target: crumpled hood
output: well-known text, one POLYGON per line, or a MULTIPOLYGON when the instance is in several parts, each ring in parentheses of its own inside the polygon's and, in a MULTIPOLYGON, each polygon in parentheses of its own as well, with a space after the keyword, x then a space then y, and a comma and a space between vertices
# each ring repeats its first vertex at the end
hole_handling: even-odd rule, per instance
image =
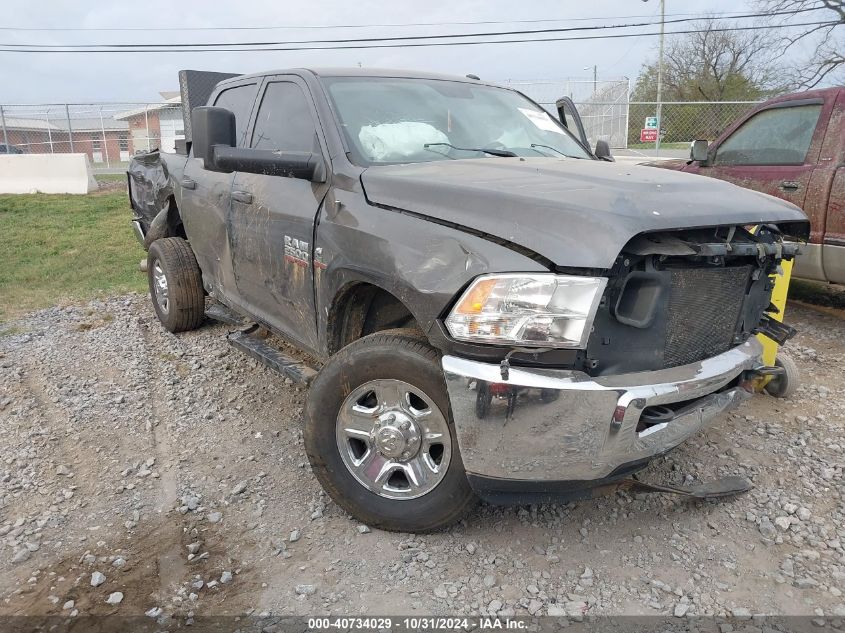
POLYGON ((719 180, 662 169, 587 160, 543 158, 483 158, 475 159, 370 167, 360 175, 368 202, 418 213, 442 221, 448 221, 507 240, 537 253, 562 267, 610 268, 625 243, 641 232, 719 225, 808 221, 802 211, 790 203, 719 180))

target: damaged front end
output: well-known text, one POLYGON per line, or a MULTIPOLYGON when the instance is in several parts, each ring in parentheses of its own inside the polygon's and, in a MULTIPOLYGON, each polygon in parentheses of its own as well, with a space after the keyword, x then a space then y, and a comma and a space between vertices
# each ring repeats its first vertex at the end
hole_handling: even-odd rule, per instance
POLYGON ((609 275, 608 286, 595 320, 593 333, 587 346, 583 369, 592 376, 671 368, 710 358, 746 341, 753 333, 763 333, 781 344, 795 332, 767 316, 766 312, 777 310, 770 303, 775 275, 783 259, 792 259, 797 254, 798 244, 785 241, 775 225, 754 227, 731 226, 642 234, 635 237, 624 247, 609 275))
POLYGON ((782 342, 795 331, 768 317, 774 278, 782 261, 796 256, 797 245, 785 242, 776 226, 726 226, 640 234, 627 243, 611 269, 587 345, 574 367, 556 369, 538 365, 511 366, 505 377, 497 365, 446 355, 442 361, 462 457, 471 483, 480 495, 497 502, 574 498, 591 488, 617 481, 680 444, 716 418, 750 398, 754 379, 770 370, 761 364, 762 345, 754 334, 760 333, 782 342), (489 407, 491 398, 507 400, 507 407, 489 407))

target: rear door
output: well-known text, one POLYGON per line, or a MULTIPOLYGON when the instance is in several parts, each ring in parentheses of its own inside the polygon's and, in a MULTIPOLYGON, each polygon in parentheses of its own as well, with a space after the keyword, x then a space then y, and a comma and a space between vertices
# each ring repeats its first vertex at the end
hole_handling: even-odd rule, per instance
MULTIPOLYGON (((205 170, 202 159, 194 158, 192 151, 186 163, 180 184, 181 194, 181 214, 186 231, 203 274, 203 280, 207 290, 213 291, 215 295, 234 300, 238 297, 232 269, 231 257, 227 235, 227 223, 230 205, 230 193, 235 175, 205 170)), ((211 97, 210 104, 228 109, 235 114, 238 147, 244 147, 247 141, 248 124, 258 90, 260 79, 253 79, 230 83, 211 97)))
MULTIPOLYGON (((238 172, 233 183, 229 236, 236 282, 243 304, 257 317, 281 331, 294 341, 310 349, 317 349, 317 338, 312 265, 315 218, 329 187, 328 183, 315 183, 301 179, 238 172)), ((263 150, 312 152, 327 156, 312 98, 306 84, 298 77, 289 74, 265 78, 250 134, 249 147, 263 150)))
POLYGON ((774 103, 753 114, 713 147, 707 165, 692 164, 685 170, 732 182, 739 185, 779 197, 803 208, 813 170, 818 160, 829 111, 823 116, 825 101, 821 99, 799 99, 774 103))

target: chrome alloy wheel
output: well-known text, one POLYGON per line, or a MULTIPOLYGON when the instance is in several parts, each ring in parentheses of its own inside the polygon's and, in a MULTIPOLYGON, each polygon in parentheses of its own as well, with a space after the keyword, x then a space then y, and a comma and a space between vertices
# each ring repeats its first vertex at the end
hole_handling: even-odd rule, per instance
POLYGON ((376 379, 363 384, 350 393, 341 406, 336 425, 336 441, 342 460, 355 479, 369 490, 383 497, 391 499, 414 499, 426 494, 440 483, 448 470, 451 454, 451 438, 446 418, 434 402, 421 390, 403 381, 390 379, 376 379))
POLYGON ((155 299, 162 313, 167 314, 169 310, 169 295, 167 279, 161 265, 161 261, 156 259, 153 270, 153 278, 155 299))

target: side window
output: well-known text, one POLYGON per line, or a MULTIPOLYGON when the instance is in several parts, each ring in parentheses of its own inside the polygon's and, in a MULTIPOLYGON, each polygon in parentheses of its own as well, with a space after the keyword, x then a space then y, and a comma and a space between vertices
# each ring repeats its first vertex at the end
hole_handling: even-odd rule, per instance
POLYGON ((272 82, 267 85, 257 115, 252 138, 251 147, 255 149, 310 152, 314 150, 316 128, 313 120, 309 101, 299 86, 291 82, 272 82))
POLYGON ((237 145, 239 147, 244 147, 246 143, 246 137, 249 119, 252 108, 257 91, 257 84, 248 84, 227 89, 221 92, 217 97, 214 103, 215 106, 224 108, 229 110, 235 114, 237 145))
POLYGON ((718 165, 799 165, 804 163, 821 111, 821 105, 804 105, 800 106, 774 108, 760 111, 739 128, 718 147, 714 162, 718 165))

